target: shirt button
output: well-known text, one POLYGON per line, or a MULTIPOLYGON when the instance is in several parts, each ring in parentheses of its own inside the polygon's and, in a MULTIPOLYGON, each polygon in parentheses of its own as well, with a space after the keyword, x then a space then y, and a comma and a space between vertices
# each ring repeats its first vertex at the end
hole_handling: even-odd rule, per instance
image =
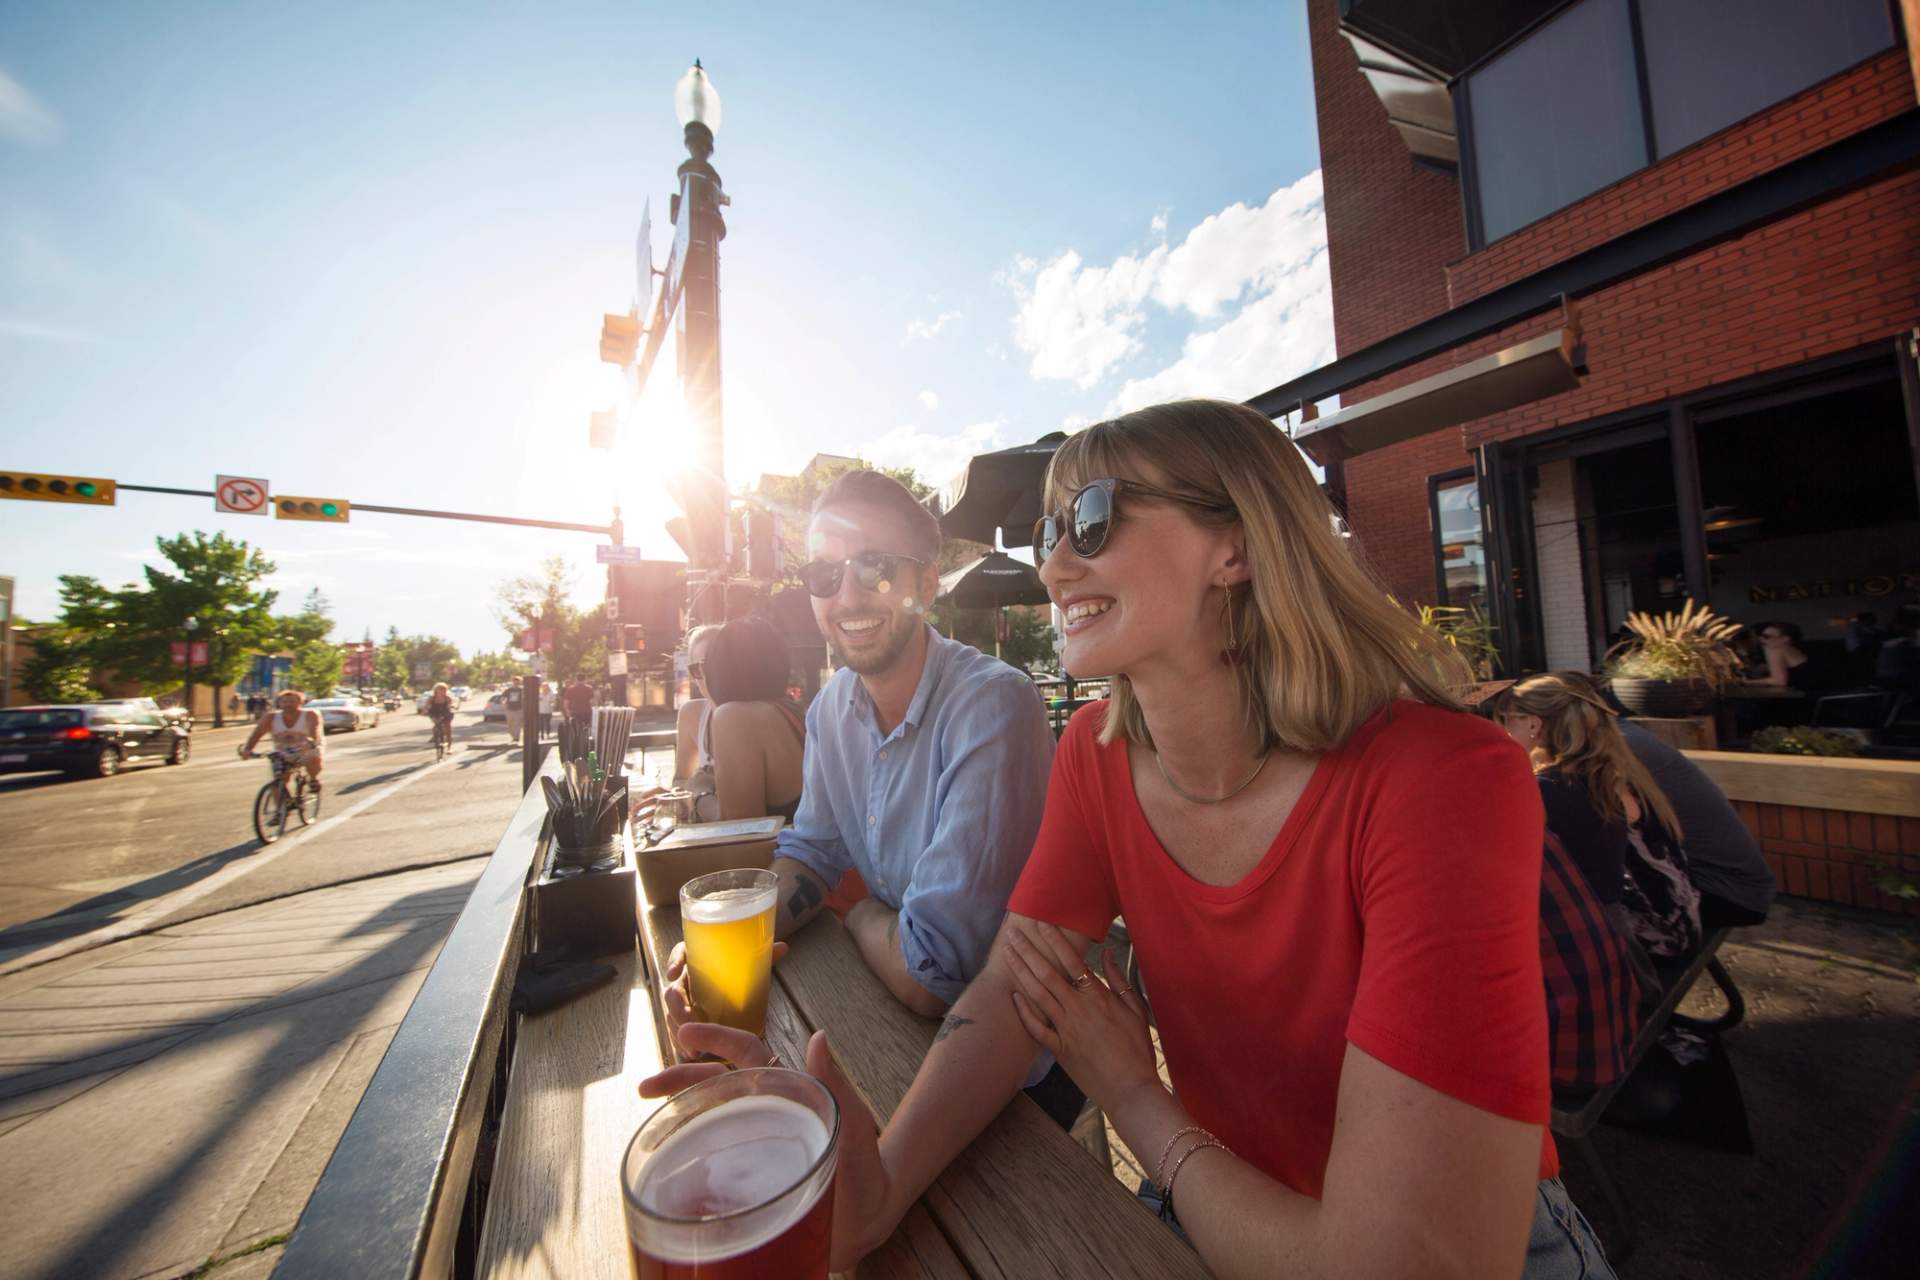
POLYGON ((879 752, 878 759, 884 761, 888 758, 888 753, 884 750, 879 752))
POLYGON ((870 826, 875 825, 877 820, 875 815, 869 815, 868 821, 870 826))

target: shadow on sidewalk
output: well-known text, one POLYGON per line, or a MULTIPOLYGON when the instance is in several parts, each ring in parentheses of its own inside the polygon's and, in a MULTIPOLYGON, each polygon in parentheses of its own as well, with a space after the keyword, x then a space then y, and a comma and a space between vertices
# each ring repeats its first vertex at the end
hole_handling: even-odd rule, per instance
MULTIPOLYGON (((407 929, 346 967, 319 974, 311 990, 300 987, 234 1009, 212 1025, 182 1035, 179 1027, 134 1030, 72 1062, 0 1075, 0 1102, 20 1097, 104 1070, 117 1074, 177 1047, 203 1061, 230 1038, 258 1035, 265 1019, 274 1035, 248 1056, 247 1069, 233 1069, 219 1085, 230 1091, 217 1116, 194 1126, 198 1134, 180 1134, 163 1163, 117 1197, 117 1202, 58 1249, 29 1260, 14 1252, 9 1272, 22 1280, 105 1275, 134 1257, 147 1231, 168 1219, 176 1201, 194 1185, 197 1173, 250 1111, 270 1102, 278 1091, 297 1082, 342 1041, 340 1034, 312 1035, 314 1025, 358 1028, 391 986, 442 944, 455 914, 421 912, 420 907, 449 901, 446 889, 431 889, 395 900, 340 936, 339 942, 390 929, 400 919, 446 918, 446 927, 407 929), (341 997, 345 1007, 315 1018, 309 1005, 341 997)), ((129 1114, 123 1139, 134 1148, 154 1150, 153 1119, 129 1114)), ((112 1163, 109 1149, 80 1157, 88 1164, 112 1163)), ((255 1188, 237 1188, 242 1206, 255 1188)))
POLYGON ((244 858, 267 849, 255 839, 251 839, 199 857, 135 883, 82 900, 43 917, 0 929, 0 955, 17 945, 30 944, 36 946, 88 932, 109 921, 121 908, 158 898, 187 887, 244 858))

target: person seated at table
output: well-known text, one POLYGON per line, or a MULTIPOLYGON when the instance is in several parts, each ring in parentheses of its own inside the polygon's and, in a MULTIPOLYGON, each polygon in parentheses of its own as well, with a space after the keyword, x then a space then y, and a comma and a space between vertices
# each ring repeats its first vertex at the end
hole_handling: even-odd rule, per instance
MULTIPOLYGON (((902 1005, 926 1017, 940 1017, 981 970, 1040 823, 1054 741, 1030 682, 999 659, 940 636, 924 619, 938 590, 938 522, 899 482, 877 471, 843 473, 816 500, 808 531, 813 560, 800 570, 818 625, 842 667, 825 685, 807 712, 803 789, 793 824, 779 835, 773 867, 781 881, 775 936, 786 938, 834 900, 865 890, 842 917, 868 966, 902 1005)), ((1085 1099, 1061 1071, 1036 1052, 1026 1083, 1050 1117, 1070 1126, 1085 1099)))
MULTIPOLYGON (((1524 752, 1453 697, 1472 676, 1366 575, 1334 528, 1333 513, 1298 451, 1264 415, 1230 402, 1184 401, 1140 410, 1069 436, 1051 463, 1036 546, 1043 580, 1066 617, 1066 665, 1112 678, 1110 700, 1078 710, 1059 742, 1042 827, 988 965, 955 1004, 908 1093, 879 1137, 821 1033, 809 1042, 806 1067, 833 1087, 843 1106, 833 1267, 843 1269, 884 1241, 934 1179, 1004 1108, 1036 1047, 1053 1053, 1147 1166, 1159 1197, 1216 1276, 1613 1276, 1591 1229, 1568 1201, 1549 1134, 1548 1044, 1538 930, 1544 819, 1524 752), (1173 1088, 1158 1076, 1146 1005, 1109 951, 1095 974, 1083 958, 1119 914, 1127 919, 1173 1088)), ((745 1066, 767 1061, 766 1048, 727 1027, 683 1026, 680 1041, 745 1066)), ((688 1064, 646 1081, 646 1092, 670 1091, 722 1068, 688 1064)))
POLYGON ((1752 683, 1792 688, 1804 693, 1808 691, 1822 673, 1803 648, 1803 634, 1799 625, 1789 622, 1765 622, 1755 628, 1766 670, 1750 678, 1752 683))
POLYGON ((1614 921, 1554 832, 1547 830, 1543 848, 1540 911, 1541 960, 1545 978, 1550 1054, 1550 1078, 1556 1102, 1578 1103, 1614 1081, 1627 1071, 1629 1050, 1640 1025, 1642 993, 1633 964, 1614 921))
POLYGON ((1631 720, 1607 688, 1581 672, 1554 672, 1555 677, 1601 700, 1615 713, 1614 722, 1627 746, 1645 768, 1668 801, 1685 836, 1684 847, 1687 875, 1699 892, 1702 932, 1759 924, 1766 919, 1778 885, 1753 835, 1715 782, 1684 753, 1631 720))
POLYGON ((718 628, 714 626, 696 626, 688 631, 685 642, 690 695, 676 712, 676 732, 674 786, 692 792, 697 798, 712 792, 712 760, 705 755, 706 721, 713 707, 704 684, 704 664, 711 638, 718 628))
POLYGON ((702 719, 700 757, 709 761, 715 791, 701 800, 703 820, 724 821, 777 814, 791 820, 798 806, 803 778, 804 715, 788 696, 790 665, 786 644, 775 628, 764 618, 747 615, 710 630, 703 636, 704 682, 712 710, 702 719))
POLYGON ((1545 810, 1547 828, 1559 838, 1603 905, 1620 907, 1630 933, 1654 958, 1690 955, 1701 940, 1699 893, 1689 877, 1681 844, 1684 832, 1665 793, 1626 744, 1615 723, 1617 715, 1583 678, 1568 681, 1561 672, 1526 678, 1497 696, 1492 714, 1530 755, 1545 810))

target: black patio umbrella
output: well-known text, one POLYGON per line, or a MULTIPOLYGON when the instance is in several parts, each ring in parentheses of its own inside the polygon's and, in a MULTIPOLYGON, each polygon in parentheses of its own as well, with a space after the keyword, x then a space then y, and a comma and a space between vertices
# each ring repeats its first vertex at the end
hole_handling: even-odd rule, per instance
POLYGON ((960 608, 997 608, 1009 605, 1036 605, 1048 603, 1050 598, 1035 569, 1001 552, 994 552, 941 576, 939 594, 960 608))
POLYGON ((945 535, 994 545, 996 529, 1005 531, 1007 545, 1026 545, 1040 516, 1041 497, 1047 466, 1066 433, 1053 432, 1032 443, 973 457, 959 475, 927 501, 945 535))
POLYGON ((1002 642, 1007 638, 1009 624, 1000 610, 1006 605, 1045 605, 1050 599, 1034 568, 1000 552, 994 552, 946 574, 940 579, 940 595, 959 608, 989 608, 995 610, 995 655, 1000 656, 1002 642))

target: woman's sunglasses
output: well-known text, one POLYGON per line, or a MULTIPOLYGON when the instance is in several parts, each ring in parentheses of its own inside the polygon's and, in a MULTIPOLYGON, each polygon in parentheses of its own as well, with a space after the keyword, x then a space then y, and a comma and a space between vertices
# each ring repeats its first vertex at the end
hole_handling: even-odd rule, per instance
POLYGON ((869 551, 840 561, 814 560, 801 567, 799 575, 807 591, 814 597, 831 598, 840 592, 847 567, 853 568, 856 583, 865 591, 876 591, 882 581, 894 582, 903 561, 923 566, 928 562, 918 558, 902 554, 869 551))
POLYGON ((1046 516, 1036 523, 1033 539, 1036 564, 1044 563, 1064 540, 1080 558, 1090 559, 1103 550, 1115 522, 1115 499, 1122 492, 1176 502, 1218 513, 1228 513, 1234 510, 1230 503, 1162 489, 1125 479, 1106 478, 1095 480, 1079 489, 1062 509, 1046 516))

